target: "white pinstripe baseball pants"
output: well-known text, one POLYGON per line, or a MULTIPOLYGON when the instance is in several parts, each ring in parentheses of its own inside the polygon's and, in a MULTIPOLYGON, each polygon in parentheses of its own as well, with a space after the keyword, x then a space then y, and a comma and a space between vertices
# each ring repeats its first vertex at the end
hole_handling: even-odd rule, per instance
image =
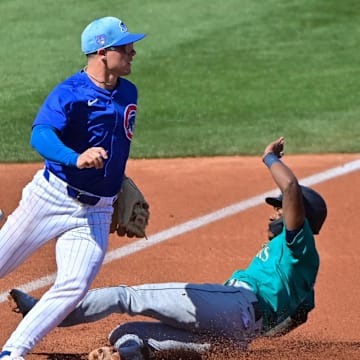
POLYGON ((57 274, 55 282, 51 288, 47 291, 36 305, 19 324, 2 349, 10 351, 15 355, 24 356, 45 336, 54 328, 71 312, 86 293, 100 268, 107 248, 112 209, 113 197, 101 197, 99 202, 94 206, 84 205, 68 196, 66 190, 66 184, 52 174, 48 182, 43 175, 43 170, 39 170, 31 182, 24 188, 21 200, 18 207, 9 217, 0 231, 0 277, 3 277, 15 269, 44 244, 50 240, 56 238, 56 252, 57 274))

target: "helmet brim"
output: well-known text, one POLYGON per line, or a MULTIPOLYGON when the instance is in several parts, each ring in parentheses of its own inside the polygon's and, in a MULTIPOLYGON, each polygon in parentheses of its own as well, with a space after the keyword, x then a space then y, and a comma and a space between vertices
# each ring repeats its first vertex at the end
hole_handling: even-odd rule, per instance
POLYGON ((277 197, 266 197, 265 199, 266 203, 274 207, 282 208, 282 197, 281 195, 277 197))

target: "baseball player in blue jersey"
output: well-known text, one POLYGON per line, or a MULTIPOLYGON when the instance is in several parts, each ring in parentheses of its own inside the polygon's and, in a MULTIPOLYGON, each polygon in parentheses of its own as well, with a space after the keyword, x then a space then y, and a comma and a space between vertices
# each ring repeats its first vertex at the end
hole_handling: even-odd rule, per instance
MULTIPOLYGON (((314 288, 319 266, 319 256, 315 245, 314 234, 318 234, 326 218, 327 212, 326 204, 322 197, 313 189, 299 185, 297 178, 281 159, 284 146, 284 138, 281 137, 267 146, 262 157, 281 193, 277 198, 266 198, 266 202, 274 207, 275 211, 269 222, 269 240, 257 254, 245 269, 235 271, 224 284, 169 283, 111 287, 90 290, 82 301, 60 326, 72 326, 80 323, 96 321, 112 313, 126 313, 132 315, 143 315, 155 318, 158 322, 131 322, 122 324, 115 328, 109 336, 109 341, 118 351, 123 359, 145 359, 157 350, 193 350, 199 352, 209 350, 214 343, 235 344, 241 348, 257 337, 283 335, 305 322, 308 314, 314 307, 314 288)), ((14 288, 10 294, 18 311, 25 315, 37 300, 14 288)), ((101 358, 106 354, 108 360, 114 357, 111 351, 101 348, 90 353, 90 359, 101 358)))
POLYGON ((33 123, 31 138, 31 144, 45 159, 44 169, 37 172, 32 181, 25 187, 18 207, 8 218, 0 232, 0 278, 14 270, 39 248, 50 240, 56 238, 57 277, 55 283, 17 327, 5 344, 0 359, 21 359, 47 334, 54 328, 72 311, 88 290, 102 263, 106 251, 114 202, 121 187, 132 140, 137 108, 137 87, 123 77, 130 74, 132 61, 135 55, 134 42, 141 40, 145 34, 131 34, 120 19, 113 17, 104 17, 91 22, 84 30, 81 36, 82 52, 87 56, 87 66, 55 87, 43 103, 33 123))

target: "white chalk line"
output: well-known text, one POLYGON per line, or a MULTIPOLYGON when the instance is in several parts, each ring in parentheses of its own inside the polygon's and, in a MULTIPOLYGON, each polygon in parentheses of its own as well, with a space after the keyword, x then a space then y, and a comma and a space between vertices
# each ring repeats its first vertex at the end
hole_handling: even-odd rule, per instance
MULTIPOLYGON (((108 263, 157 244, 214 222, 236 214, 264 203, 264 198, 268 196, 273 196, 278 194, 278 189, 272 190, 220 209, 203 216, 198 217, 149 236, 148 240, 141 239, 127 245, 108 252, 104 260, 104 264, 108 263)), ((316 174, 299 180, 302 185, 311 186, 352 172, 360 169, 360 159, 358 159, 316 174)), ((40 278, 17 287, 23 291, 28 292, 34 291, 46 286, 50 285, 55 281, 56 273, 53 273, 40 278)), ((0 303, 7 300, 8 291, 0 294, 0 303)))

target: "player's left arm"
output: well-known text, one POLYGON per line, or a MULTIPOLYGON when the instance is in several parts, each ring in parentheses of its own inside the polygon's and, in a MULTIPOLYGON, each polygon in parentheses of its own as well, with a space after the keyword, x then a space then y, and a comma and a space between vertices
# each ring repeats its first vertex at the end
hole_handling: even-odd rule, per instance
POLYGON ((286 229, 291 231, 300 229, 303 226, 305 218, 305 211, 302 191, 297 178, 293 171, 281 160, 284 152, 285 140, 282 136, 271 143, 264 149, 263 160, 269 169, 273 179, 279 188, 283 196, 282 203, 282 212, 286 229))
POLYGON ((277 337, 285 335, 298 327, 306 322, 308 318, 308 314, 314 307, 314 290, 308 296, 298 307, 293 314, 292 314, 283 321, 268 331, 263 335, 266 337, 277 337))

